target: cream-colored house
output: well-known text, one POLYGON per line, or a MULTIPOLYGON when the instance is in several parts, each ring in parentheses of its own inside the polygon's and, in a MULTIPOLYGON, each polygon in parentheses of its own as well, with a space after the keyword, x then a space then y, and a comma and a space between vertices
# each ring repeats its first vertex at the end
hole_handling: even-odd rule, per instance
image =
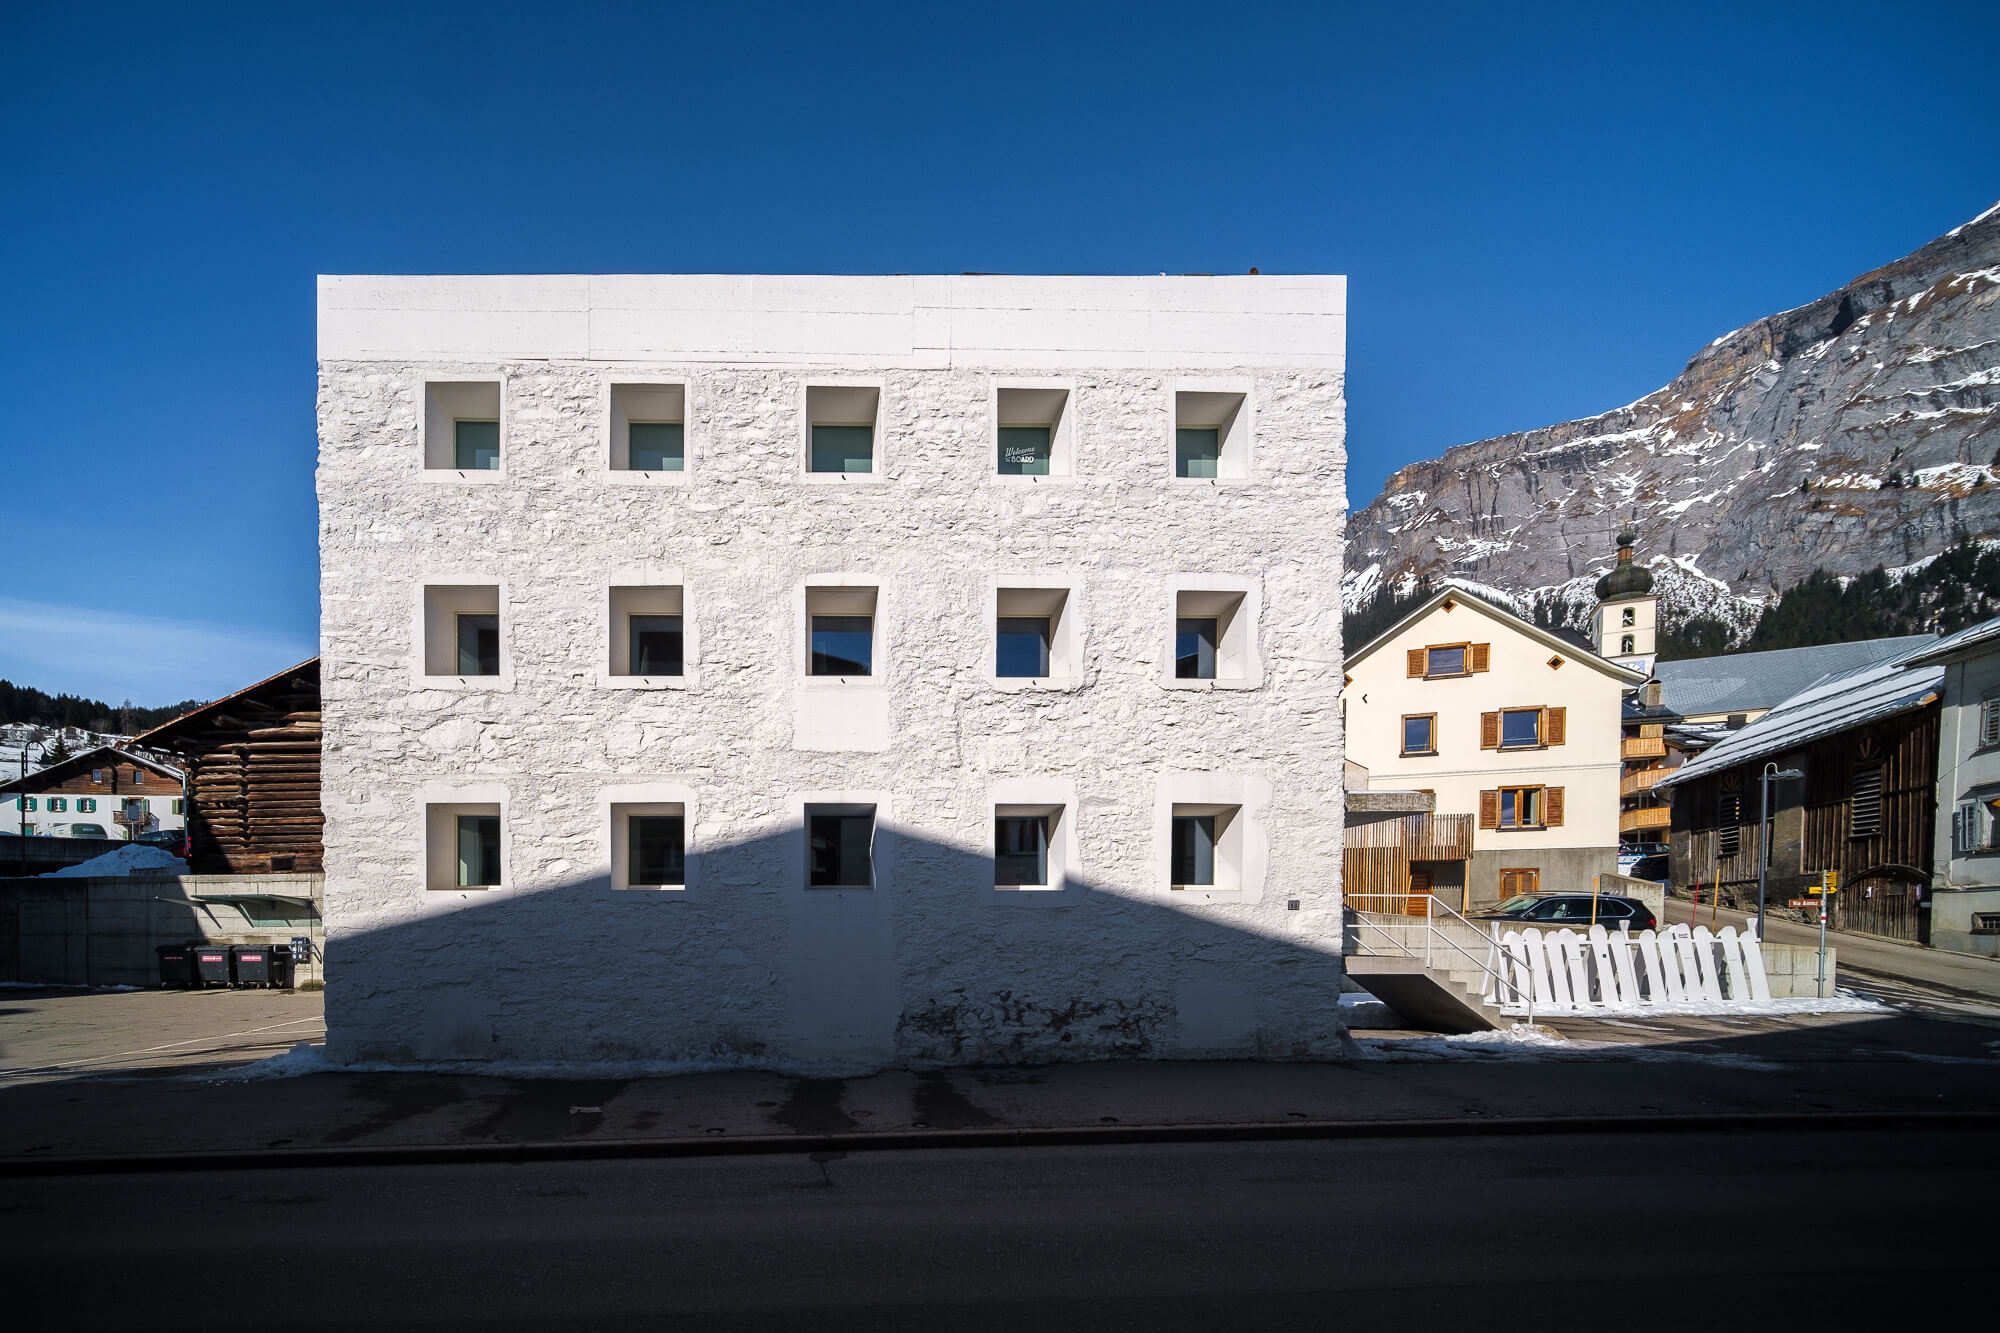
POLYGON ((1473 814, 1477 828, 1461 894, 1435 883, 1432 891, 1475 908, 1521 892, 1587 891, 1598 874, 1615 873, 1619 826, 1622 695, 1645 679, 1643 672, 1607 661, 1579 643, 1542 629, 1461 589, 1447 588, 1347 659, 1345 693, 1347 756, 1370 770, 1371 787, 1432 792, 1437 815, 1473 814))

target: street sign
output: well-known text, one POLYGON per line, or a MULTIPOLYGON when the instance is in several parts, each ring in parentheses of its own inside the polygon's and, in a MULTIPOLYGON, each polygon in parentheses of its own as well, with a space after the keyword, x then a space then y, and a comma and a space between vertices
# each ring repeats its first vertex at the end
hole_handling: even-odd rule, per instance
POLYGON ((1803 909, 1815 905, 1814 900, 1810 898, 1788 899, 1788 907, 1794 909, 1803 909))

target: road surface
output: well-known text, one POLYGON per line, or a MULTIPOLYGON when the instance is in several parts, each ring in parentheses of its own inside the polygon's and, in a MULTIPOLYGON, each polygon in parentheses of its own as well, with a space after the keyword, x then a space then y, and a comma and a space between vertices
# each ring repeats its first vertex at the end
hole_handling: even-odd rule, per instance
POLYGON ((1531 1329, 1916 1328, 1961 1311, 1990 1313, 1990 1211, 2000 1173, 1984 1132, 1907 1129, 1891 1132, 1582 1135, 1183 1146, 962 1150, 524 1165, 365 1167, 17 1178, 0 1181, 0 1268, 15 1327, 662 1329, 1044 1330, 1531 1329))

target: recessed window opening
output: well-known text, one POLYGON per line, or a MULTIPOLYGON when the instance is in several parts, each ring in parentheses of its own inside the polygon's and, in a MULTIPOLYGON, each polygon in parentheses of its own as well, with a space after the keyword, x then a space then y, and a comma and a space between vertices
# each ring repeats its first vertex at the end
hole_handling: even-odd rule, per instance
POLYGON ((877 590, 870 588, 817 587, 807 589, 808 675, 819 677, 868 677, 874 674, 874 616, 877 590))
POLYGON ((1047 677, 1050 673, 1051 620, 1047 617, 1003 617, 996 619, 996 675, 1003 677, 1047 677))
POLYGON ((806 806, 808 886, 818 888, 872 888, 874 884, 873 857, 875 806, 806 806))
POLYGON ((1240 889, 1243 858, 1241 806, 1175 803, 1171 810, 1169 872, 1171 888, 1231 891, 1240 889))
POLYGON ((1631 635, 1621 636, 1620 647, 1621 654, 1631 654, 1635 652, 1635 636, 1631 635))
POLYGON ((995 819, 994 881, 996 887, 1047 887, 1049 882, 1049 850, 1052 816, 1044 814, 1018 814, 1000 813, 995 819))
POLYGON ((808 440, 808 471, 814 473, 852 475, 876 472, 875 443, 879 388, 855 386, 815 386, 807 388, 808 440))
POLYGON ((1188 391, 1175 394, 1174 447, 1174 476, 1199 480, 1248 476, 1248 416, 1244 394, 1235 392, 1188 391))
POLYGON ((1635 609, 1627 607, 1622 610, 1621 627, 1635 627, 1636 615, 1635 609))
POLYGON ((1210 887, 1214 885, 1215 815, 1175 815, 1172 822, 1172 881, 1176 887, 1210 887))
POLYGON ((996 388, 997 474, 1005 476, 1038 476, 1065 475, 1071 472, 1071 430, 1068 389, 1057 387, 1003 387, 996 388))
POLYGON ((1500 748, 1535 748, 1541 744, 1542 709, 1525 709, 1503 710, 1501 714, 1501 727, 1500 748))
POLYGON ((1182 616, 1176 622, 1175 674, 1178 679, 1214 679, 1218 633, 1218 618, 1182 616))
POLYGON ((677 678, 685 674, 683 604, 683 589, 678 586, 615 586, 610 589, 610 673, 615 676, 677 678))
POLYGON ((499 588, 492 585, 429 585, 424 588, 424 674, 431 676, 469 678, 502 676, 506 668, 499 612, 499 588))
POLYGON ((1251 676, 1254 651, 1252 617, 1245 613, 1245 593, 1237 591, 1182 590, 1175 593, 1174 658, 1173 676, 1178 679, 1227 681, 1247 679, 1251 676))
POLYGON ((502 386, 496 381, 477 382, 429 382, 425 383, 424 465, 427 469, 462 473, 497 472, 502 468, 502 386))
POLYGON ((427 804, 426 808, 426 888, 433 891, 499 887, 504 883, 502 827, 502 810, 496 802, 427 804))
POLYGON ((649 472, 684 472, 686 468, 685 439, 685 385, 614 384, 610 389, 610 468, 614 471, 649 472))

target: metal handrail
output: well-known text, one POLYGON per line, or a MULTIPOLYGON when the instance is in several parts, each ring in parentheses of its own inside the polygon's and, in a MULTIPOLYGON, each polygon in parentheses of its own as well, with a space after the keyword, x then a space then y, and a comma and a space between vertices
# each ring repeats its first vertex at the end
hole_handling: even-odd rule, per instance
MULTIPOLYGON (((1357 925, 1376 930, 1396 943, 1398 953, 1415 958, 1415 952, 1393 938, 1391 925, 1367 920, 1362 914, 1366 909, 1353 906, 1356 898, 1395 898, 1405 901, 1421 897, 1425 904, 1422 929, 1425 935, 1424 964, 1426 968, 1434 967, 1433 946, 1439 939, 1504 988, 1511 1003, 1521 1003, 1524 988, 1510 976, 1496 969, 1439 929, 1432 919, 1440 908, 1448 919, 1455 920, 1474 932, 1485 936, 1489 939, 1488 959, 1492 959, 1500 946, 1497 933, 1486 931, 1431 895, 1371 895, 1348 898, 1347 903, 1355 912, 1357 925)), ((1528 1023, 1531 1028, 1534 1023, 1534 999, 1532 986, 1525 988, 1528 1023)))

